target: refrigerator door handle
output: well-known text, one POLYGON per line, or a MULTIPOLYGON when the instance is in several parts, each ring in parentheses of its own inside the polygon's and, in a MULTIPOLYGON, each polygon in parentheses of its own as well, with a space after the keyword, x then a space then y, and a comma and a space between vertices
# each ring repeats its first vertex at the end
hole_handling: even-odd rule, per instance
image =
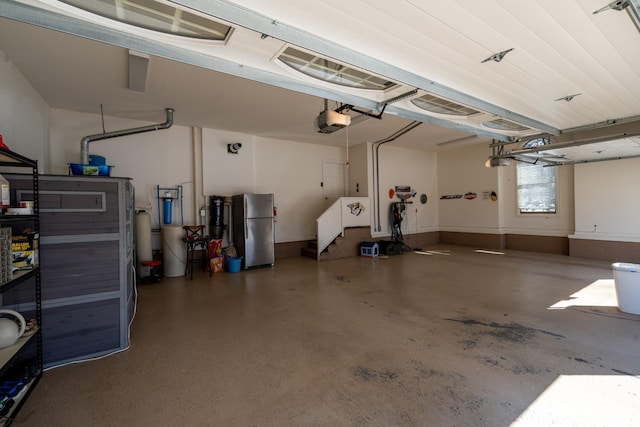
POLYGON ((243 220, 245 228, 245 236, 248 236, 248 222, 246 217, 247 215, 247 199, 245 196, 243 199, 244 207, 243 216, 246 218, 243 218, 243 220))

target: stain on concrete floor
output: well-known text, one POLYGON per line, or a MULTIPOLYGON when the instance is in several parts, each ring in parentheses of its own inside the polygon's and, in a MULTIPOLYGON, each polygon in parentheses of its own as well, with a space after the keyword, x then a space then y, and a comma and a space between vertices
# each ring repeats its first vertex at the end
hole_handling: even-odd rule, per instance
POLYGON ((469 326, 484 326, 490 328, 484 333, 492 335, 503 341, 509 341, 515 343, 524 343, 535 337, 536 333, 540 333, 552 336, 558 338, 566 338, 559 334, 544 330, 527 327, 514 322, 504 323, 499 323, 495 322, 487 323, 469 319, 453 319, 447 318, 443 320, 459 322, 469 326))

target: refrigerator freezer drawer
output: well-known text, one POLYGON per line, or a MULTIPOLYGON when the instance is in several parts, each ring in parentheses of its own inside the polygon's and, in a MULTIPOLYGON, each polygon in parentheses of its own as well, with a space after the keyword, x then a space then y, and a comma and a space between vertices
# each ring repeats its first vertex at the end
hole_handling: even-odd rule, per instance
POLYGON ((248 268, 256 266, 267 265, 273 265, 275 261, 274 246, 274 227, 273 218, 256 218, 245 220, 245 234, 246 232, 244 247, 244 268, 248 268))

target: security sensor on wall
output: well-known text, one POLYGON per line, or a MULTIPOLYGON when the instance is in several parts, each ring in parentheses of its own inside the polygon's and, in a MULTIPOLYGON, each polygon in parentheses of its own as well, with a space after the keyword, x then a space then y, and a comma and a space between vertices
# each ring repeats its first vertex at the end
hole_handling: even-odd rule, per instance
POLYGON ((235 143, 231 144, 227 144, 227 149, 228 153, 234 154, 238 154, 239 151, 242 146, 242 144, 240 143, 235 143))

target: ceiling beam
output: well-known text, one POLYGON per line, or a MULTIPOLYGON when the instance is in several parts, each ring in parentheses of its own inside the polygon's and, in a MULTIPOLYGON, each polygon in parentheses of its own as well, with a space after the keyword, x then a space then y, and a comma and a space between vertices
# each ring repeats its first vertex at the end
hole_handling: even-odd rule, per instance
POLYGON ((559 134, 559 129, 531 118, 527 117, 448 87, 400 68, 339 45, 318 36, 283 23, 252 10, 225 0, 173 0, 173 2, 225 21, 312 51, 347 64, 352 65, 383 77, 401 82, 406 84, 466 105, 516 122, 529 127, 554 135, 559 134))
POLYGON ((639 32, 640 32, 640 0, 629 0, 629 7, 628 12, 630 15, 635 25, 639 32))
MULTIPOLYGON (((161 42, 151 38, 134 35, 62 14, 17 2, 0 2, 0 16, 17 21, 61 32, 171 60, 291 90, 322 98, 353 105, 372 110, 376 110, 379 106, 377 101, 342 92, 338 89, 333 90, 318 86, 309 85, 281 75, 161 42)), ((441 127, 453 129, 502 141, 509 141, 509 137, 501 134, 427 115, 390 105, 386 109, 386 113, 411 120, 415 120, 441 127)), ((239 7, 226 2, 221 2, 228 8, 236 13, 240 11, 239 7)), ((175 1, 186 6, 189 2, 175 1)), ((218 4, 218 0, 210 0, 214 4, 218 4)), ((201 3, 209 4, 209 0, 201 3)), ((238 24, 234 20, 230 23, 238 24)))
MULTIPOLYGON (((514 145, 495 142, 489 145, 493 153, 491 158, 513 158, 518 156, 555 150, 617 140, 636 136, 640 136, 640 121, 614 124, 593 129, 585 129, 571 133, 564 134, 559 137, 554 137, 552 142, 545 145, 532 147, 522 148, 522 145, 510 150, 509 146, 514 145)), ((550 163, 566 165, 569 164, 584 163, 584 161, 576 161, 572 163, 566 162, 547 161, 550 163)), ((635 155, 603 159, 608 160, 636 157, 635 155)), ((522 140, 518 144, 523 144, 522 140)))

